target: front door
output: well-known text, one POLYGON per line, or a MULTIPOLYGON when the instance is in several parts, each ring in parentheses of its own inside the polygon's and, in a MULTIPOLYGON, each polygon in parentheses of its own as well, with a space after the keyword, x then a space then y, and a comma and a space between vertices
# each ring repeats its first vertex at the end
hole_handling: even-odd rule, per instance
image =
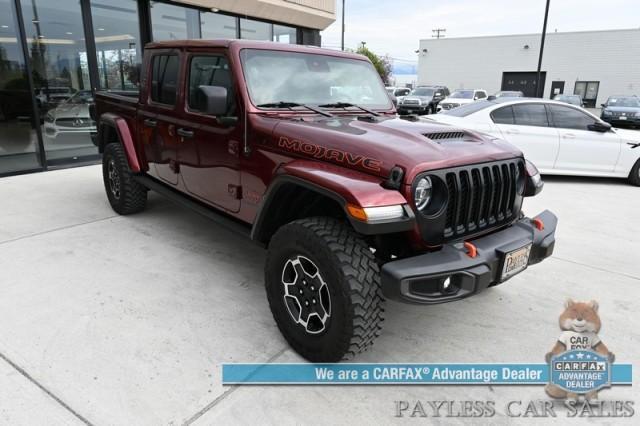
POLYGON ((564 90, 565 82, 563 81, 553 81, 551 84, 551 90, 549 98, 552 99, 557 95, 563 94, 564 90))
POLYGON ((228 97, 227 116, 238 116, 233 77, 227 57, 221 52, 193 53, 188 54, 186 67, 187 73, 185 88, 185 105, 186 117, 189 123, 179 127, 180 148, 178 154, 180 165, 180 172, 188 193, 202 201, 233 212, 239 211, 241 198, 240 177, 238 166, 241 153, 242 127, 240 122, 232 126, 220 124, 216 118, 205 114, 197 96, 198 87, 202 85, 209 86, 221 86, 227 89, 228 97))
POLYGON ((621 140, 614 131, 602 132, 589 130, 588 126, 596 121, 593 117, 576 108, 554 105, 549 105, 553 122, 560 135, 560 148, 555 168, 564 171, 578 171, 590 173, 612 172, 618 160, 621 148, 621 140))

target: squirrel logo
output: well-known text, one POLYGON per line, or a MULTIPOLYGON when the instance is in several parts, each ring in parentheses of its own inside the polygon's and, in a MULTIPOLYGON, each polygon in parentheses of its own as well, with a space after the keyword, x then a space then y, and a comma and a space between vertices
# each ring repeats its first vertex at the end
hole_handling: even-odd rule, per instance
MULTIPOLYGON (((609 363, 613 363, 615 356, 605 345, 601 340, 598 335, 601 328, 601 322, 598 312, 598 303, 594 300, 587 302, 575 302, 569 298, 565 304, 565 309, 559 318, 559 324, 562 332, 551 351, 545 355, 545 359, 548 364, 552 357, 567 351, 574 350, 590 350, 609 358, 609 363)), ((563 398, 577 400, 578 395, 566 391, 552 384, 547 384, 545 390, 548 395, 554 398, 563 398)), ((592 400, 597 398, 597 391, 593 391, 585 394, 586 400, 592 400)))

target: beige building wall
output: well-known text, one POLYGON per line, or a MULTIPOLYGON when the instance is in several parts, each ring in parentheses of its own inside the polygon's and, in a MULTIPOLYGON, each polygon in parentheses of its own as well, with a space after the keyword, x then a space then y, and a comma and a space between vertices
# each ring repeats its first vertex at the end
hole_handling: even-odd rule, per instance
POLYGON ((336 20, 336 0, 182 0, 181 3, 228 12, 255 18, 265 19, 318 30, 323 30, 336 20))

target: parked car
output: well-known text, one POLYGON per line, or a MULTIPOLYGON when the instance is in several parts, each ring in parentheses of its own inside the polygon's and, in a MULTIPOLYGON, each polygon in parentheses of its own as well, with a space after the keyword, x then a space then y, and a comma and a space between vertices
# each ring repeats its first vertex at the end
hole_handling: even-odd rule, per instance
POLYGON ((398 101, 398 112, 401 114, 411 114, 424 115, 429 113, 434 114, 440 101, 441 101, 450 94, 449 89, 445 86, 433 85, 435 86, 420 86, 414 89, 407 95, 402 98, 398 101))
POLYGON ((401 88, 389 86, 385 88, 391 99, 395 107, 396 105, 397 107, 398 98, 403 97, 410 93, 411 89, 407 88, 401 88))
POLYGON ((70 87, 62 87, 50 86, 48 87, 44 87, 37 90, 35 97, 37 105, 40 109, 47 110, 55 107, 70 98, 74 94, 74 90, 70 87))
POLYGON ((640 99, 636 96, 612 96, 608 98, 606 103, 602 104, 601 119, 616 126, 640 126, 640 99))
POLYGON ((445 99, 438 104, 437 111, 439 112, 443 110, 448 110, 456 108, 462 105, 470 103, 478 100, 482 100, 487 98, 487 94, 485 90, 481 89, 458 89, 452 93, 445 99))
POLYGON ((66 136, 72 134, 87 133, 91 133, 96 131, 95 121, 90 117, 89 108, 90 104, 93 103, 93 93, 89 90, 81 90, 76 93, 57 107, 47 112, 44 121, 44 137, 49 139, 54 140, 60 136, 66 136))
POLYGON ((584 107, 584 103, 581 96, 579 95, 563 94, 559 94, 554 96, 553 100, 570 104, 575 105, 580 107, 584 107))
MULTIPOLYGON (((266 293, 276 324, 291 346, 310 361, 335 362, 368 349, 380 333, 383 316, 383 298, 426 305, 463 299, 502 282, 553 254, 557 218, 548 210, 533 218, 524 217, 521 209, 524 197, 536 195, 543 187, 538 173, 514 146, 494 138, 441 125, 397 117, 373 64, 364 55, 300 46, 242 40, 196 40, 147 43, 144 54, 144 74, 138 98, 98 92, 95 110, 100 123, 96 141, 103 156, 103 179, 108 201, 119 215, 143 211, 150 188, 267 247, 265 271, 266 293), (484 174, 496 176, 462 190, 454 183, 484 174), (331 87, 343 87, 341 95, 352 94, 351 102, 331 100, 331 87)), ((233 285, 213 276, 211 285, 233 285)), ((449 328, 466 328, 452 317, 449 328)))
POLYGON ((565 175, 602 176, 625 178, 635 185, 640 185, 640 149, 634 149, 640 142, 640 132, 612 128, 610 124, 603 121, 583 108, 551 100, 502 98, 491 101, 481 101, 433 116, 432 120, 479 131, 505 140, 517 146, 539 169, 542 173, 565 175))
POLYGON ((499 91, 493 96, 496 98, 503 98, 520 97, 524 97, 524 93, 521 91, 499 91))

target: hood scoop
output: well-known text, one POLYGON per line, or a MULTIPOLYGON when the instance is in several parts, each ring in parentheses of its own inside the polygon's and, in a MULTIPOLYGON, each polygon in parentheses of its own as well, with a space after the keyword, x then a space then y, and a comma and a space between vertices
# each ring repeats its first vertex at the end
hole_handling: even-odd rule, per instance
POLYGON ((442 131, 426 133, 422 135, 437 143, 447 142, 452 141, 466 141, 468 142, 477 140, 473 136, 463 131, 454 130, 452 131, 442 131))

